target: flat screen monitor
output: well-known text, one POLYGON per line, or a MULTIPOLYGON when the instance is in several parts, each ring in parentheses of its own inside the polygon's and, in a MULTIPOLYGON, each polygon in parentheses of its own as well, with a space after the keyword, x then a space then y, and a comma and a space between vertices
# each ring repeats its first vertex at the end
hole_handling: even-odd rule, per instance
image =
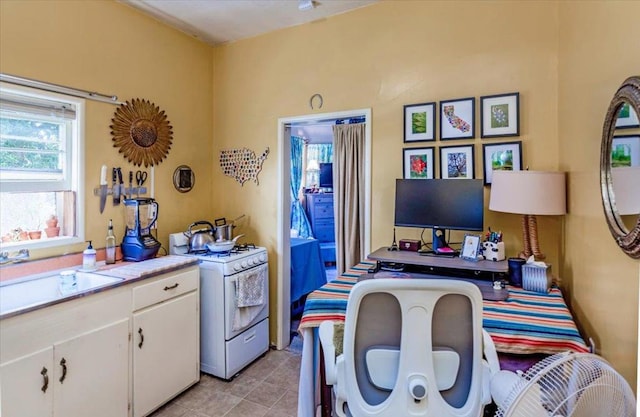
POLYGON ((483 231, 484 198, 483 181, 474 179, 396 179, 395 209, 395 225, 404 227, 433 228, 432 246, 434 251, 442 250, 449 247, 444 237, 445 229, 475 231, 483 231))
POLYGON ((333 180, 332 163, 319 163, 319 169, 320 167, 319 176, 319 188, 333 188, 333 180))

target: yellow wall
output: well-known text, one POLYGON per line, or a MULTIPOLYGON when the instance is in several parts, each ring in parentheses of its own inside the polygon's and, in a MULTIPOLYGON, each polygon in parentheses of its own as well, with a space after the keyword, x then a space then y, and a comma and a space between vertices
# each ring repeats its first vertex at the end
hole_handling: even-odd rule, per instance
POLYGON ((604 115, 617 88, 629 75, 640 75, 640 26, 638 22, 640 2, 561 2, 559 8, 560 13, 559 62, 559 142, 561 158, 561 169, 568 172, 569 203, 566 227, 566 259, 563 275, 569 278, 572 309, 588 335, 592 336, 600 353, 606 358, 635 386, 636 374, 636 353, 638 337, 638 284, 640 276, 640 264, 627 256, 618 248, 610 234, 604 218, 599 187, 599 157, 604 115))
MULTIPOLYGON (((118 95, 123 99, 138 97, 149 99, 166 111, 174 128, 174 143, 167 159, 157 169, 161 240, 166 246, 166 233, 185 230, 191 221, 246 214, 242 231, 250 239, 268 247, 271 260, 276 254, 278 165, 277 118, 364 108, 372 108, 372 248, 389 244, 392 238, 394 179, 402 175, 402 105, 516 91, 521 93, 521 134, 520 138, 461 140, 431 143, 425 145, 475 144, 477 178, 482 175, 482 144, 522 139, 524 163, 535 170, 565 170, 569 172, 569 214, 563 218, 539 218, 541 246, 561 279, 581 325, 603 353, 634 387, 636 375, 638 264, 618 251, 606 229, 598 192, 598 159, 600 134, 607 103, 621 81, 639 69, 638 28, 632 17, 640 15, 640 2, 430 2, 404 1, 384 2, 352 12, 212 49, 115 2, 22 2, 0 1, 0 71, 118 95), (249 182, 243 186, 223 175, 217 162, 219 150, 246 146, 258 153, 269 147, 271 152, 259 176, 260 185, 249 182), (178 194, 170 183, 174 168, 182 163, 194 167, 197 185, 191 193, 178 194), (321 93, 325 102, 321 111, 308 108, 309 96, 321 93), (62 42, 70 47, 68 53, 56 46, 62 42)), ((116 107, 89 102, 92 119, 87 128, 87 194, 97 182, 100 164, 125 165, 111 144, 108 126, 116 107)), ((506 232, 507 256, 513 256, 521 246, 520 217, 485 211, 486 225, 506 232)), ((109 216, 122 223, 110 206, 103 215, 98 215, 96 198, 87 198, 88 235, 100 240, 109 216)), ((398 238, 418 237, 416 230, 398 229, 398 238)), ((275 288, 277 269, 271 261, 271 285, 275 288)))
MULTIPOLYGON (((637 24, 632 23, 640 3, 622 2, 563 3, 558 2, 393 2, 377 4, 351 13, 215 48, 214 150, 241 145, 258 150, 268 145, 275 154, 278 141, 275 121, 280 117, 372 107, 373 168, 372 249, 392 242, 394 180, 402 174, 402 105, 516 91, 521 93, 521 137, 515 138, 435 142, 444 145, 476 143, 476 176, 482 176, 482 144, 522 139, 524 164, 535 170, 565 170, 569 172, 569 214, 563 218, 539 218, 541 246, 578 314, 578 320, 606 358, 635 386, 636 373, 638 264, 617 250, 606 228, 598 193, 598 156, 603 117, 610 98, 619 83, 638 68, 637 24), (315 110, 308 108, 309 97, 316 92, 324 96, 324 108, 315 110)), ((234 190, 232 198, 214 201, 214 212, 250 211, 260 242, 268 243, 273 253, 276 233, 276 198, 267 194, 276 192, 277 160, 268 159, 262 175, 268 182, 240 188, 214 170, 214 184, 229 184, 234 190)), ((521 247, 520 217, 485 211, 486 225, 506 232, 507 254, 513 257, 521 247)), ((418 237, 418 231, 398 228, 398 238, 418 237)))
MULTIPOLYGON (((166 249, 168 242, 167 233, 186 230, 191 221, 210 217, 211 193, 212 128, 212 63, 211 48, 147 17, 129 7, 109 1, 4 1, 0 1, 0 72, 108 94, 116 94, 121 102, 138 98, 147 99, 166 112, 169 121, 173 128, 173 143, 166 159, 155 168, 155 196, 159 204, 158 236, 166 249), (181 164, 191 165, 197 177, 192 192, 181 194, 172 186, 173 171, 181 164)), ((121 166, 126 175, 132 168, 113 145, 109 127, 117 106, 87 100, 85 179, 86 239, 92 239, 96 248, 104 247, 108 220, 113 218, 117 239, 121 240, 124 227, 123 207, 113 207, 109 200, 103 214, 99 214, 98 197, 93 197, 93 188, 99 184, 100 165, 121 166)), ((85 244, 64 248, 65 253, 83 251, 85 244)), ((32 251, 34 257, 62 252, 58 251, 32 251)))

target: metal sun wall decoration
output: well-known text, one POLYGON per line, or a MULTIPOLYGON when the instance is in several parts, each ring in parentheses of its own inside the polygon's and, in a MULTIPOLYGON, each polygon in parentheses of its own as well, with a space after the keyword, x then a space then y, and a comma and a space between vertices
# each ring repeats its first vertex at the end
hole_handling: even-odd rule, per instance
POLYGON ((172 140, 172 128, 164 111, 160 111, 159 107, 147 100, 133 99, 120 105, 116 111, 110 127, 115 147, 119 147, 125 158, 135 165, 148 167, 161 162, 166 156, 171 146, 172 140))
POLYGON ((258 175, 262 169, 262 165, 269 152, 268 147, 261 155, 257 157, 254 151, 246 148, 240 149, 220 150, 220 165, 225 175, 235 179, 242 185, 248 180, 252 180, 258 185, 258 175))

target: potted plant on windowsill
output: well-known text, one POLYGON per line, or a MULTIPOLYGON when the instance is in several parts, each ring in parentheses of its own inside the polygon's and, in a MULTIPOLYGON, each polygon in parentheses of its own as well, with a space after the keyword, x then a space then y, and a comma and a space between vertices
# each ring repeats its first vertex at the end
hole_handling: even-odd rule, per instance
POLYGON ((47 220, 46 222, 47 228, 45 228, 45 232, 48 238, 49 237, 54 237, 58 236, 60 231, 60 227, 58 227, 58 220, 57 216, 53 215, 51 215, 47 220))
POLYGON ((36 240, 41 239, 42 235, 42 231, 40 230, 33 230, 28 232, 29 238, 31 240, 36 240))
POLYGON ((28 235, 30 240, 36 240, 41 239, 42 235, 41 224, 38 222, 36 226, 32 228, 27 229, 28 231, 28 235))

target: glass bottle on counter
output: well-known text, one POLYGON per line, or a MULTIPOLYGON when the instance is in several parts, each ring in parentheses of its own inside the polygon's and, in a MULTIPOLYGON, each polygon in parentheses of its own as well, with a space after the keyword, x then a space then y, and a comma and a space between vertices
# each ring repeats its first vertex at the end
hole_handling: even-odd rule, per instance
POLYGON ((108 233, 106 239, 106 264, 115 264, 116 245, 116 241, 113 232, 112 220, 110 218, 108 226, 108 233))

